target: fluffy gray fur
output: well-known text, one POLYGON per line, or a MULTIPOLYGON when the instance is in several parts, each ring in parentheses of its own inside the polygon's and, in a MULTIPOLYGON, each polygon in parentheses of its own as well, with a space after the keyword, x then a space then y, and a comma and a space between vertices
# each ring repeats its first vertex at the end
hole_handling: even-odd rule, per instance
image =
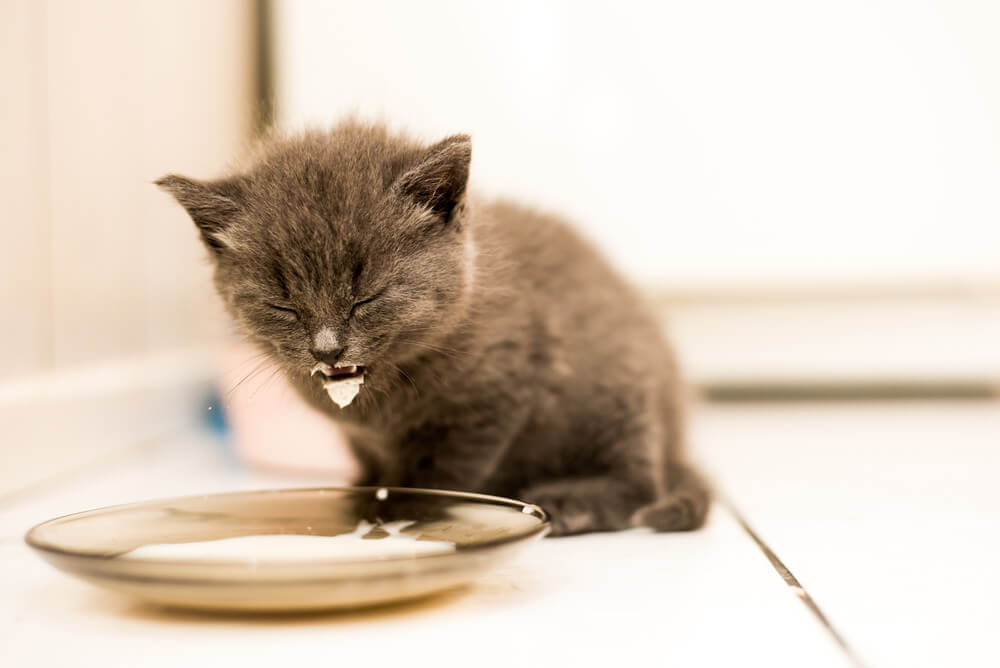
POLYGON ((345 425, 364 469, 364 483, 465 490, 517 497, 540 505, 552 515, 555 535, 645 526, 664 531, 696 529, 703 522, 710 500, 705 486, 683 459, 682 420, 674 361, 654 318, 596 251, 560 220, 510 203, 469 201, 466 190, 471 153, 470 137, 458 134, 428 147, 380 127, 350 121, 331 130, 265 140, 248 168, 223 180, 201 181, 171 174, 157 181, 190 213, 214 259, 216 287, 233 318, 249 338, 269 354, 309 402, 345 425), (367 367, 365 382, 353 404, 339 410, 310 372, 316 361, 310 350, 322 328, 330 328, 339 342, 338 360, 367 367))

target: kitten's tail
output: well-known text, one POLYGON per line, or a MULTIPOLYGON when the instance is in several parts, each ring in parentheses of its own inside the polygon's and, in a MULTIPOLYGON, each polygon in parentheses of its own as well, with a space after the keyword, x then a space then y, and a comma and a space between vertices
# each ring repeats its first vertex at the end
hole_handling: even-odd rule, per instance
POLYGON ((666 472, 666 490, 664 495, 654 503, 638 511, 633 519, 633 525, 648 527, 662 532, 694 530, 700 528, 704 523, 710 505, 711 497, 710 487, 700 474, 689 465, 673 459, 666 472))

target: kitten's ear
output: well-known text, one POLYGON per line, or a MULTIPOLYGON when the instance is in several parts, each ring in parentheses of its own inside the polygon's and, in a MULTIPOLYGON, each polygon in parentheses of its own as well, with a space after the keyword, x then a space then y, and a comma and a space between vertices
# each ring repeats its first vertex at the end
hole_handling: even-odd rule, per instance
POLYGON ((216 254, 232 245, 226 232, 241 210, 222 184, 201 182, 178 175, 170 174, 155 181, 156 185, 173 195, 177 202, 185 208, 198 228, 205 244, 216 254))
POLYGON ((453 218, 457 207, 462 202, 467 186, 471 156, 471 138, 467 135, 462 134, 448 137, 429 148, 420 162, 397 180, 395 187, 402 196, 411 198, 448 222, 453 218))

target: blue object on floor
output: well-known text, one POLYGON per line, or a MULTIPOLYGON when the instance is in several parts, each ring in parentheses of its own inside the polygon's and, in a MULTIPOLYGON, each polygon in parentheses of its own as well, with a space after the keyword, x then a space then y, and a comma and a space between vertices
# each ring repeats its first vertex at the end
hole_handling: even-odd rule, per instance
POLYGON ((228 423, 222 403, 221 397, 213 387, 205 401, 204 422, 205 426, 212 432, 223 438, 227 438, 230 432, 228 423))

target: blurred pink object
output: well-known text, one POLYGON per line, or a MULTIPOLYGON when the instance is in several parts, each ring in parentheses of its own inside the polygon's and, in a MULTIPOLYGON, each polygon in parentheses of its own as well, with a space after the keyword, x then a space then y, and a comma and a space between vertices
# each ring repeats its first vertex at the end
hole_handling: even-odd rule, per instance
POLYGON ((274 471, 305 474, 332 483, 350 483, 358 478, 360 471, 343 432, 335 422, 310 406, 298 396, 285 377, 257 348, 245 343, 232 343, 224 350, 221 361, 220 392, 237 454, 253 467, 274 471))

